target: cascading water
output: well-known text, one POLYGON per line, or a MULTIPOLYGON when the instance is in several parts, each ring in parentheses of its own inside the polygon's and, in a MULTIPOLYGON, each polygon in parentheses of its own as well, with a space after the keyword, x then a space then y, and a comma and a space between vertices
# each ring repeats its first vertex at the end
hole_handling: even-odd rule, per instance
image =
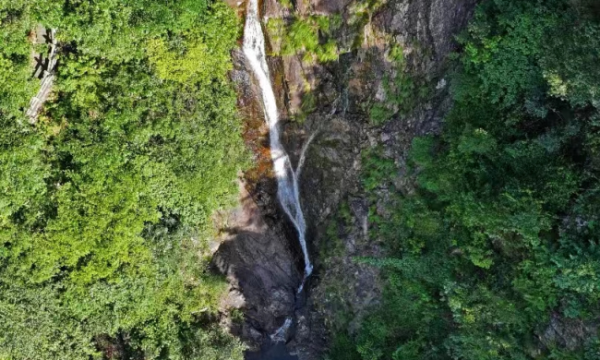
MULTIPOLYGON (((297 173, 293 168, 288 155, 280 142, 278 126, 278 111, 274 91, 270 79, 268 66, 266 61, 264 36, 262 30, 258 10, 258 0, 249 0, 244 31, 243 51, 255 75, 262 93, 262 98, 264 107, 265 119, 269 127, 270 137, 270 149, 276 178, 278 186, 278 199, 283 209, 297 230, 299 241, 302 248, 305 263, 304 278, 298 290, 302 291, 304 282, 312 272, 312 266, 309 256, 305 237, 306 233, 306 226, 299 199, 299 190, 297 173)), ((303 161, 305 155, 302 154, 299 167, 303 161)))

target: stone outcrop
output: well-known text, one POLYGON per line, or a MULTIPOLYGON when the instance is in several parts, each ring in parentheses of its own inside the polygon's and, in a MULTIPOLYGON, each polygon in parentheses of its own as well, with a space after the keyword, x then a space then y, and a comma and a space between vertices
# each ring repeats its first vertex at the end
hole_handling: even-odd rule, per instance
MULTIPOLYGON (((331 34, 340 50, 339 61, 319 63, 302 56, 271 57, 268 63, 281 111, 284 144, 295 165, 304 143, 311 135, 316 134, 310 146, 300 181, 302 204, 309 228, 307 239, 317 268, 307 287, 306 297, 296 298, 294 291, 300 280, 302 265, 295 235, 276 203, 276 190, 270 169, 267 134, 256 88, 240 54, 234 52, 235 68, 231 76, 238 85, 239 105, 246 124, 245 138, 255 157, 256 166, 245 174, 247 197, 233 215, 227 238, 216 254, 216 264, 228 277, 232 285, 231 302, 244 311, 245 323, 232 330, 256 348, 290 315, 295 321, 288 337, 288 349, 301 360, 319 359, 326 348, 328 336, 326 323, 332 323, 335 310, 341 304, 351 317, 349 332, 353 331, 369 308, 378 302, 380 288, 377 270, 353 260, 356 256, 382 256, 382 250, 369 233, 368 206, 360 181, 362 155, 365 149, 378 146, 400 166, 396 182, 399 191, 410 191, 410 184, 403 177, 403 166, 410 143, 415 136, 438 131, 443 117, 450 105, 445 74, 448 68, 448 55, 457 48, 454 37, 466 26, 477 0, 392 0, 378 3, 364 15, 357 15, 359 0, 297 0, 289 9, 276 0, 264 0, 262 12, 264 19, 279 18, 289 23, 292 16, 322 15, 341 16, 342 25, 331 34), (336 255, 320 256, 327 241, 326 228, 343 203, 348 204, 347 227, 336 255), (400 104, 392 98, 398 95, 386 88, 385 81, 403 75, 414 82, 414 93, 421 93, 409 104, 400 104), (383 125, 375 126, 369 118, 369 109, 374 104, 382 104, 390 110, 390 118, 383 125), (402 50, 402 64, 393 60, 391 54, 394 48, 402 50), (308 110, 302 103, 310 97, 315 106, 308 110), (341 303, 331 297, 341 297, 341 303)), ((236 3, 239 12, 243 13, 244 4, 236 3)), ((275 43, 266 30, 267 42, 275 43)))
POLYGON ((583 321, 579 319, 570 319, 562 316, 559 314, 555 313, 551 315, 550 320, 546 328, 538 333, 538 338, 543 347, 548 348, 552 348, 558 346, 572 350, 580 348, 588 341, 597 337, 600 321, 583 321))
POLYGON ((287 318, 292 316, 295 309, 296 299, 296 291, 301 275, 297 270, 294 257, 280 226, 274 223, 268 224, 254 200, 246 190, 244 182, 240 182, 240 205, 228 214, 223 221, 221 242, 213 258, 213 262, 220 272, 226 275, 230 285, 229 296, 223 301, 223 307, 227 312, 237 308, 244 312, 245 321, 231 325, 234 333, 244 339, 253 349, 268 341, 268 335, 276 331, 287 318))
MULTIPOLYGON (((361 190, 360 177, 362 155, 367 148, 382 147, 385 154, 395 160, 400 169, 396 183, 399 191, 410 191, 409 181, 403 178, 403 166, 412 140, 415 136, 439 131, 441 121, 450 104, 445 74, 448 69, 448 55, 457 48, 454 37, 464 29, 474 9, 476 0, 398 0, 385 2, 369 16, 369 20, 358 27, 350 24, 354 2, 345 0, 303 2, 298 11, 305 14, 341 14, 344 24, 334 35, 339 48, 346 51, 336 63, 310 64, 298 57, 282 59, 288 93, 287 114, 300 112, 298 100, 304 97, 308 88, 316 102, 316 110, 302 123, 290 122, 285 132, 291 140, 287 144, 288 151, 298 150, 303 140, 314 131, 319 132, 309 151, 302 181, 303 202, 312 233, 311 244, 315 255, 316 273, 305 310, 298 313, 298 329, 290 345, 299 355, 300 359, 317 359, 327 344, 327 323, 334 322, 341 306, 352 318, 348 325, 349 333, 355 331, 363 315, 377 303, 381 289, 376 268, 355 262, 354 257, 382 256, 382 250, 369 234, 368 213, 365 197, 361 190), (390 103, 395 94, 384 91, 384 82, 400 74, 407 76, 414 82, 416 92, 425 87, 428 92, 406 107, 391 105, 392 116, 383 126, 373 126, 367 111, 375 103, 390 103), (324 259, 319 257, 327 242, 326 227, 343 202, 351 209, 347 228, 342 237, 339 252, 324 259), (401 67, 389 58, 392 47, 401 48, 405 60, 401 67)), ((277 5, 266 1, 266 11, 272 18, 278 15, 277 5)), ((288 12, 282 11, 280 15, 285 17, 288 12)), ((379 194, 383 202, 386 194, 379 194)))

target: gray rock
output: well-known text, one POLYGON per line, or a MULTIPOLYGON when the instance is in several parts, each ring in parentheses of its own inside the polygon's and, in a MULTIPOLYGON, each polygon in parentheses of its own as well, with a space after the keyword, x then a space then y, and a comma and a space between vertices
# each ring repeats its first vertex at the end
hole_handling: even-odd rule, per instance
POLYGON ((557 345, 561 347, 566 348, 572 351, 581 347, 590 339, 595 338, 598 334, 598 329, 600 325, 600 320, 594 321, 589 321, 585 322, 578 319, 570 319, 556 313, 551 316, 548 326, 538 335, 539 340, 544 347, 548 348, 552 348, 557 345))
POLYGON ((241 182, 240 187, 240 206, 231 212, 227 221, 228 227, 221 229, 223 236, 221 244, 213 258, 213 263, 228 279, 232 286, 224 306, 226 308, 239 308, 244 312, 245 320, 239 335, 252 347, 258 348, 267 335, 275 331, 281 324, 282 320, 293 315, 296 301, 295 296, 300 280, 300 275, 296 268, 296 262, 285 235, 280 227, 267 225, 262 213, 241 182))
MULTIPOLYGON (((396 191, 411 192, 411 181, 405 177, 406 157, 414 136, 439 132, 442 118, 451 105, 444 78, 448 54, 456 49, 455 35, 465 27, 477 0, 389 0, 373 13, 365 28, 359 28, 349 23, 354 0, 305 0, 293 2, 297 14, 340 14, 344 20, 342 27, 333 33, 339 48, 348 50, 339 60, 323 64, 306 63, 298 56, 268 59, 281 111, 284 144, 295 165, 304 142, 314 131, 319 132, 308 150, 301 183, 302 204, 309 227, 309 244, 318 269, 309 286, 308 299, 296 299, 295 291, 301 276, 296 267, 298 255, 294 249, 295 238, 278 210, 272 179, 260 179, 248 184, 250 189, 238 210, 233 213, 224 241, 215 255, 215 264, 228 278, 235 293, 227 306, 244 310, 245 320, 239 333, 257 349, 288 315, 295 319, 295 331, 288 346, 302 360, 319 360, 326 346, 327 330, 325 324, 341 307, 351 315, 348 332, 354 332, 369 309, 377 303, 381 289, 377 268, 355 262, 354 256, 383 256, 383 251, 369 235, 369 206, 374 206, 378 213, 386 215, 385 204, 389 196, 387 191, 379 191, 376 204, 369 204, 361 190, 360 175, 363 149, 382 145, 385 154, 396 161, 400 168, 394 179, 396 191), (431 96, 408 109, 394 105, 389 108, 403 112, 402 116, 396 115, 382 127, 373 129, 368 117, 369 106, 375 101, 390 101, 382 81, 403 71, 431 90, 431 96), (318 258, 320 247, 327 242, 325 228, 344 200, 349 202, 352 217, 341 235, 341 251, 328 259, 318 258), (309 93, 316 102, 316 110, 307 116, 304 122, 284 122, 300 113, 303 99, 309 93), (400 69, 388 58, 391 45, 402 47, 406 62, 406 69, 400 69), (338 293, 332 293, 329 289, 341 284, 338 293)), ((262 115, 256 92, 239 51, 233 53, 237 68, 231 75, 238 85, 240 110, 248 122, 262 115)), ((269 18, 276 17, 288 20, 291 12, 274 0, 263 2, 263 15, 269 18)))

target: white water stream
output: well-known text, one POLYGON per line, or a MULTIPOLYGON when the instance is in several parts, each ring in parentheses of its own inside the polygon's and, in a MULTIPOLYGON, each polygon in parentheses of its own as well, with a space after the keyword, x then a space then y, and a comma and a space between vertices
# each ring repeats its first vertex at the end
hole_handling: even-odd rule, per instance
POLYGON ((304 278, 297 292, 302 291, 305 280, 309 277, 313 269, 308 253, 306 241, 306 225, 300 203, 298 180, 299 169, 304 161, 304 152, 312 137, 304 147, 299 164, 298 171, 294 171, 288 155, 280 142, 278 124, 278 111, 274 91, 270 79, 268 66, 266 61, 265 42, 258 12, 258 0, 249 0, 244 31, 243 51, 258 81, 262 94, 262 98, 264 107, 265 119, 269 127, 270 137, 270 151, 278 187, 278 199, 283 209, 292 222, 297 231, 300 244, 302 248, 305 263, 304 278))

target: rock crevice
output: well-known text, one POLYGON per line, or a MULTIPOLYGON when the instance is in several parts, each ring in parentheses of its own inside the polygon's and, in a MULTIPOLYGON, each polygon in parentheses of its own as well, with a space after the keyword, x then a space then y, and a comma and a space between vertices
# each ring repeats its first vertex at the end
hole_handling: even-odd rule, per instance
MULTIPOLYGON (((274 0, 264 0, 262 12, 264 19, 281 19, 288 22, 292 15, 301 18, 312 15, 340 16, 342 25, 330 34, 342 51, 337 61, 319 63, 301 54, 269 58, 269 65, 282 120, 282 141, 294 164, 298 162, 303 145, 314 132, 319 131, 307 151, 300 185, 303 208, 309 228, 307 237, 317 269, 303 299, 296 299, 295 290, 301 280, 301 256, 296 246, 295 235, 276 203, 276 187, 270 171, 268 141, 257 89, 252 83, 252 77, 240 53, 233 53, 236 64, 232 77, 238 86, 239 106, 246 125, 245 138, 255 157, 256 166, 245 174, 244 199, 240 208, 234 212, 226 238, 216 254, 215 262, 232 283, 232 293, 243 295, 245 321, 234 330, 256 348, 268 340, 267 335, 277 329, 288 315, 295 319, 287 348, 301 360, 320 359, 327 346, 328 328, 341 304, 350 316, 349 331, 357 328, 361 318, 378 301, 380 289, 377 270, 352 260, 356 256, 381 256, 383 251, 369 233, 369 206, 361 185, 362 156, 367 148, 378 147, 400 167, 396 182, 399 189, 406 185, 402 169, 411 141, 415 136, 439 131, 441 120, 451 104, 444 75, 448 67, 448 55, 458 48, 454 37, 464 29, 473 11, 477 0, 389 0, 370 10, 367 22, 356 21, 357 0, 315 0, 295 1, 291 9, 274 0), (349 207, 346 228, 333 255, 324 250, 330 242, 327 228, 345 203, 349 207), (412 92, 426 94, 413 96, 410 104, 399 103, 394 92, 386 88, 386 81, 402 75, 413 82, 412 92), (384 123, 374 124, 369 111, 376 103, 389 110, 391 115, 384 123), (392 48, 402 49, 403 64, 391 59, 392 48), (342 297, 342 304, 332 301, 335 296, 342 297), (307 107, 307 98, 314 104, 307 107)), ((280 41, 271 38, 266 30, 267 42, 280 41)))

